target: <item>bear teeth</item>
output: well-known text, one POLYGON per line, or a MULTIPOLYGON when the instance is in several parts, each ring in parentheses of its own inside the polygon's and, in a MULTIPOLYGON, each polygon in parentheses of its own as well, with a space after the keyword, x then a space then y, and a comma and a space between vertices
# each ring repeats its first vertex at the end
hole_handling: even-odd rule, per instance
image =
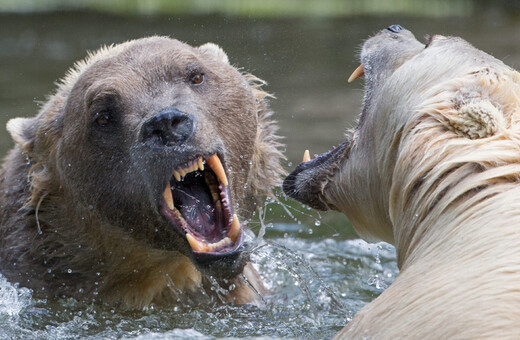
POLYGON ((219 241, 215 243, 208 243, 201 241, 198 240, 190 234, 186 234, 186 239, 187 237, 188 242, 193 250, 199 252, 209 252, 217 250, 227 246, 233 244, 233 241, 228 237, 226 237, 219 241))
MULTIPOLYGON (((204 161, 201 156, 197 159, 189 162, 187 167, 177 169, 173 171, 173 177, 178 181, 182 181, 187 174, 198 170, 203 171, 204 169, 204 161)), ((225 171, 219 158, 216 154, 214 154, 206 160, 207 165, 208 164, 219 180, 224 186, 228 186, 228 180, 225 171)))
POLYGON ((163 194, 164 199, 167 204, 169 209, 172 210, 174 210, 174 204, 171 187, 170 183, 168 182, 167 186, 163 194))
POLYGON ((363 65, 359 65, 353 72, 348 79, 348 83, 350 83, 357 79, 358 78, 364 75, 364 70, 363 65))
POLYGON ((227 238, 228 236, 233 242, 237 242, 236 241, 240 232, 240 223, 236 214, 233 214, 233 218, 231 227, 227 234, 227 238))
POLYGON ((217 154, 213 154, 210 158, 208 158, 206 162, 210 166, 211 170, 215 173, 220 182, 225 186, 227 186, 228 182, 227 177, 221 162, 217 154))
POLYGON ((187 174, 198 170, 203 171, 204 169, 204 162, 201 156, 196 160, 194 160, 189 162, 187 167, 183 168, 179 168, 173 171, 173 177, 178 181, 180 181, 184 179, 184 178, 187 174))
POLYGON ((307 162, 311 160, 310 154, 309 150, 305 150, 304 153, 303 158, 303 162, 307 162))

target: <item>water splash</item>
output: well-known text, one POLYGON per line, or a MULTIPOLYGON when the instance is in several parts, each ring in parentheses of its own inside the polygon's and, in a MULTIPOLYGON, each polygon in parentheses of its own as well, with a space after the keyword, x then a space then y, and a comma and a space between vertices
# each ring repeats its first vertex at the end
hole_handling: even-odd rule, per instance
MULTIPOLYGON (((219 303, 208 296, 209 304, 203 305, 183 299, 187 304, 169 308, 151 307, 141 311, 124 312, 110 306, 91 304, 70 299, 51 300, 47 301, 34 298, 29 290, 12 285, 0 276, 0 338, 59 339, 87 338, 92 339, 119 338, 124 339, 182 339, 189 338, 212 339, 289 339, 315 339, 330 338, 350 320, 357 310, 381 293, 382 289, 391 282, 397 273, 395 253, 391 246, 384 244, 372 245, 360 240, 338 240, 333 235, 325 236, 317 232, 327 228, 321 217, 304 207, 300 208, 285 204, 281 199, 266 201, 259 213, 259 236, 256 240, 250 230, 245 235, 246 241, 253 245, 250 254, 252 261, 272 294, 264 298, 264 306, 239 306, 219 303), (270 209, 281 206, 293 223, 274 223, 269 221, 270 209), (311 236, 312 227, 316 231, 311 236), (300 223, 305 219, 311 222, 300 223), (320 227, 314 224, 319 221, 320 227)), ((227 293, 215 281, 213 285, 216 293, 222 297, 227 293)))
POLYGON ((26 307, 30 305, 31 297, 31 291, 26 288, 20 288, 16 285, 10 284, 0 273, 0 320, 2 317, 2 315, 9 317, 7 318, 17 317, 22 310, 26 307))

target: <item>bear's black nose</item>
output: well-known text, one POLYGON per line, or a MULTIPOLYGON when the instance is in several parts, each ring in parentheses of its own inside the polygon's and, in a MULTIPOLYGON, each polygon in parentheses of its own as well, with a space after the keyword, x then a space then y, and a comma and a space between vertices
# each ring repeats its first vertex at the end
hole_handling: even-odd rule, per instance
POLYGON ((390 31, 394 33, 397 33, 404 29, 401 25, 394 24, 396 25, 392 25, 387 28, 390 31))
POLYGON ((195 118, 190 114, 185 113, 173 108, 169 108, 162 111, 147 120, 142 127, 142 138, 143 142, 152 144, 160 147, 178 145, 188 140, 194 133, 196 125, 195 118))

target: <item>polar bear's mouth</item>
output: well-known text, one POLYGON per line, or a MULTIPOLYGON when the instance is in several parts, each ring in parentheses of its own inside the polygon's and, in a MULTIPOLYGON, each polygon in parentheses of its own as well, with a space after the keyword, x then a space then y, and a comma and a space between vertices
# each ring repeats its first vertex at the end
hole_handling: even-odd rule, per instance
POLYGON ((178 231, 184 234, 195 255, 229 255, 237 250, 242 244, 243 232, 237 216, 233 211, 230 189, 225 170, 217 153, 207 158, 198 157, 187 164, 174 170, 172 176, 163 194, 162 213, 178 231))

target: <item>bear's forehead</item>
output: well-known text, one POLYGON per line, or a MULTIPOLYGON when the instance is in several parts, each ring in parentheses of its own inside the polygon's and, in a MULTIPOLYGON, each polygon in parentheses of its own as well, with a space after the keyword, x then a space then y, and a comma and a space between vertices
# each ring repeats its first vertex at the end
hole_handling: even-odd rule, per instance
POLYGON ((119 70, 124 69, 130 69, 142 73, 158 71, 165 67, 172 69, 179 68, 179 70, 183 70, 187 68, 202 67, 207 61, 198 54, 196 49, 188 45, 173 39, 154 39, 148 40, 142 39, 125 46, 125 48, 116 50, 105 57, 98 60, 91 64, 88 71, 92 72, 100 70, 103 71, 109 71, 114 68, 119 70))
MULTIPOLYGON (((74 87, 82 88, 87 93, 87 97, 92 97, 96 94, 105 92, 110 89, 115 91, 125 89, 130 90, 134 93, 139 93, 139 89, 146 92, 152 89, 157 89, 163 87, 169 87, 175 83, 184 82, 191 74, 198 73, 211 74, 213 78, 218 78, 224 73, 217 70, 222 66, 200 54, 197 49, 174 39, 154 37, 142 39, 118 46, 112 50, 97 52, 103 53, 102 57, 94 55, 91 59, 91 63, 85 67, 74 82, 74 87)), ((226 72, 226 80, 231 80, 233 73, 226 72)))

